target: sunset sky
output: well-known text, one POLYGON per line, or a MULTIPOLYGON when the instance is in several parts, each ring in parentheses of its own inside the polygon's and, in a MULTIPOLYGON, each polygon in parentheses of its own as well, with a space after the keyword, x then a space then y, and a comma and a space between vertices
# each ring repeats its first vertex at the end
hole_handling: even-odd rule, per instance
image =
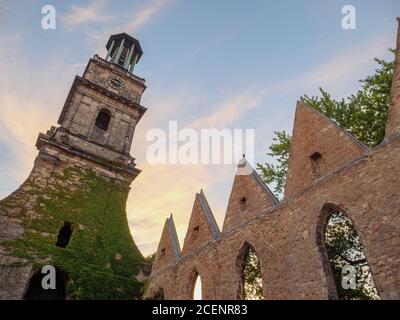
POLYGON ((177 120, 179 128, 255 129, 255 161, 262 162, 269 160, 266 154, 275 130, 291 131, 296 101, 303 94, 316 95, 320 86, 332 93, 337 98, 345 97, 359 88, 358 80, 373 72, 376 65, 372 58, 391 58, 387 48, 394 47, 397 24, 395 17, 400 14, 400 0, 322 1, 318 0, 250 1, 229 0, 209 1, 182 0, 88 1, 0 1, 0 199, 16 189, 28 176, 37 152, 34 145, 38 134, 55 125, 75 75, 81 75, 88 61, 94 54, 105 55, 105 44, 112 33, 126 32, 140 41, 144 54, 135 71, 138 76, 145 78, 147 87, 141 102, 148 110, 136 129, 131 153, 142 172, 133 183, 127 206, 128 219, 134 240, 145 256, 156 250, 165 219, 173 212, 179 238, 182 245, 195 195, 202 187, 221 229, 235 170, 235 165, 152 165, 146 162, 146 150, 150 143, 145 140, 147 131, 154 128, 168 129, 168 121, 177 120), (342 6, 352 4, 356 9, 356 30, 344 30, 341 25, 342 6), (42 30, 42 7, 49 4, 56 8, 57 25, 55 30, 42 30))

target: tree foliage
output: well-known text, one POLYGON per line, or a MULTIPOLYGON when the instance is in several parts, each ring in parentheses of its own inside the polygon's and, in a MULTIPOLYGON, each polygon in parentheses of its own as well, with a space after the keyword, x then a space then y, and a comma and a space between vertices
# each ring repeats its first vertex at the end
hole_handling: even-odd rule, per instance
POLYGON ((339 299, 345 300, 358 299, 368 300, 379 298, 371 273, 370 269, 367 263, 363 247, 356 231, 350 219, 341 212, 337 211, 330 215, 326 228, 325 235, 325 242, 332 271, 336 286, 339 299), (342 283, 343 274, 342 273, 343 267, 347 265, 353 267, 355 272, 355 288, 343 288, 342 283))
MULTIPOLYGON (((375 57, 378 67, 373 74, 360 81, 362 88, 345 99, 335 100, 325 89, 319 88, 321 96, 311 96, 305 95, 300 99, 334 121, 341 127, 349 132, 368 147, 374 147, 383 141, 385 134, 385 126, 390 96, 390 91, 393 73, 394 61, 386 61, 375 57)), ((288 164, 290 148, 291 136, 284 131, 277 131, 267 154, 273 158, 277 164, 264 163, 264 164, 257 163, 257 169, 261 177, 265 183, 275 186, 274 190, 277 196, 281 195, 285 186, 288 164)), ((394 50, 390 49, 393 54, 394 50)))
POLYGON ((274 142, 269 148, 271 152, 267 155, 274 157, 277 162, 277 165, 266 163, 263 165, 257 162, 257 169, 261 177, 265 183, 275 185, 274 191, 278 195, 282 193, 285 185, 289 156, 291 137, 284 131, 276 131, 273 140, 274 142))
POLYGON ((40 271, 43 265, 51 264, 68 274, 67 294, 74 299, 90 300, 105 299, 120 300, 141 298, 143 291, 143 282, 136 279, 144 259, 132 239, 126 219, 126 200, 128 184, 117 184, 101 176, 91 170, 84 170, 76 167, 66 169, 61 173, 54 171, 46 181, 49 186, 44 193, 38 186, 37 178, 29 179, 24 182, 24 187, 29 191, 18 194, 17 200, 14 194, 0 202, 0 210, 7 207, 20 208, 19 216, 26 231, 21 238, 1 243, 7 248, 10 255, 24 260, 33 265, 33 270, 40 271), (74 221, 76 225, 67 248, 62 248, 55 245, 60 227, 64 225, 65 221, 74 221), (33 218, 25 205, 34 198, 38 200, 32 204, 32 210, 37 213, 33 218))
POLYGON ((155 260, 156 254, 158 252, 153 252, 153 253, 148 255, 148 256, 145 257, 145 262, 150 265, 154 265, 153 264, 155 260))
POLYGON ((373 74, 360 81, 362 85, 361 89, 354 94, 350 95, 347 99, 336 100, 332 98, 330 94, 320 88, 321 97, 310 97, 306 95, 301 99, 334 121, 340 126, 345 129, 359 140, 369 147, 373 147, 381 143, 385 135, 385 126, 389 102, 393 71, 394 61, 387 62, 387 61, 375 58, 378 67, 373 74))
MULTIPOLYGON (((319 87, 320 96, 311 96, 305 95, 300 99, 331 119, 367 146, 371 148, 381 143, 385 136, 385 126, 389 104, 394 62, 375 58, 378 67, 373 74, 360 81, 361 89, 344 99, 335 100, 330 93, 319 87)), ((327 248, 331 251, 329 256, 338 290, 339 297, 346 299, 359 299, 376 298, 377 294, 373 286, 372 278, 366 263, 354 265, 356 270, 359 281, 357 289, 344 292, 340 289, 341 269, 350 257, 348 255, 360 256, 358 260, 362 260, 362 247, 355 230, 345 216, 338 213, 331 218, 337 225, 328 225, 326 238, 327 242, 327 248)), ((257 165, 257 169, 263 181, 273 187, 277 198, 283 194, 288 167, 291 138, 285 131, 277 131, 267 154, 275 160, 276 164, 265 163, 257 165)), ((391 53, 395 51, 390 48, 391 53)))
POLYGON ((244 291, 244 300, 263 300, 262 283, 260 264, 260 261, 257 256, 254 250, 250 248, 245 258, 243 273, 244 291))

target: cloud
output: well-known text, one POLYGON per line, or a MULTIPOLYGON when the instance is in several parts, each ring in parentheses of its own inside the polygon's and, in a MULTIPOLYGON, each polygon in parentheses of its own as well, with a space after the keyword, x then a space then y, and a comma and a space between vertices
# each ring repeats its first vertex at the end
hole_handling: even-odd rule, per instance
POLYGON ((70 65, 70 69, 71 68, 75 70, 84 70, 84 69, 87 65, 87 63, 85 62, 83 63, 75 63, 70 65))
MULTIPOLYGON (((39 132, 44 132, 55 124, 60 110, 57 106, 62 106, 68 88, 64 85, 69 85, 73 74, 71 68, 64 68, 67 64, 63 56, 59 55, 51 61, 47 61, 45 69, 42 65, 32 65, 29 54, 28 57, 21 48, 21 37, 16 37, 17 40, 10 41, 7 46, 0 46, 0 57, 7 57, 7 63, 0 63, 0 106, 1 111, 0 124, 0 144, 9 153, 4 159, 13 159, 8 165, 7 177, 21 184, 27 177, 33 165, 33 161, 37 153, 35 143, 39 132)), ((4 161, 3 157, 0 161, 4 161)))
MULTIPOLYGON (((10 36, 0 37, 0 59, 5 59, 16 54, 18 54, 18 52, 22 43, 23 38, 19 35, 14 35, 16 36, 10 36)), ((1 64, 0 66, 0 71, 1 69, 1 64)))
MULTIPOLYGON (((137 179, 132 183, 132 192, 128 201, 128 218, 133 235, 136 242, 145 255, 156 250, 165 220, 173 212, 181 247, 186 232, 195 193, 203 188, 205 193, 213 196, 214 201, 209 200, 214 213, 220 226, 222 226, 230 186, 234 173, 234 168, 222 165, 218 166, 174 166, 170 165, 154 166, 139 163, 139 168, 143 170, 137 179)), ((373 57, 385 55, 391 39, 378 37, 336 52, 323 62, 310 70, 277 83, 253 85, 233 95, 226 95, 220 103, 210 107, 211 111, 204 116, 187 123, 185 127, 197 129, 204 128, 222 128, 231 126, 239 122, 255 109, 266 105, 266 98, 271 94, 282 96, 295 93, 303 94, 323 86, 330 90, 338 91, 345 90, 355 85, 357 80, 363 72, 369 71, 374 64, 373 57)), ((166 122, 174 116, 172 111, 181 109, 181 104, 186 102, 186 93, 174 104, 173 100, 166 102, 159 94, 151 99, 149 106, 153 110, 152 102, 156 103, 156 108, 163 111, 162 116, 157 119, 158 124, 162 121, 166 122)), ((254 126, 262 126, 262 131, 266 132, 268 123, 265 119, 255 119, 254 126)), ((141 129, 139 134, 144 136, 143 131, 156 126, 151 117, 141 129)), ((191 99, 199 99, 193 90, 191 99)), ((271 112, 283 113, 283 111, 272 108, 271 112)), ((138 152, 137 146, 133 146, 133 153, 138 152)), ((139 137, 135 141, 144 141, 144 137, 139 137)), ((293 110, 295 106, 295 101, 293 101, 293 110)), ((143 142, 139 145, 144 147, 143 142)))
POLYGON ((108 38, 112 34, 118 33, 125 32, 129 34, 134 34, 142 27, 151 21, 158 12, 159 12, 171 2, 171 0, 153 0, 151 1, 146 1, 144 5, 137 9, 132 9, 134 12, 133 17, 128 20, 127 22, 119 24, 114 24, 111 26, 106 26, 100 30, 90 30, 86 32, 88 39, 89 45, 94 51, 98 53, 102 53, 104 49, 104 43, 108 38))
POLYGON ((138 11, 134 16, 131 21, 126 24, 123 29, 130 33, 134 33, 135 32, 140 28, 151 20, 155 14, 156 14, 162 9, 169 3, 169 0, 155 0, 148 3, 138 10, 138 11))
POLYGON ((0 37, 0 43, 20 43, 22 39, 21 38, 20 36, 10 36, 8 37, 0 37))
POLYGON ((223 128, 228 127, 240 120, 253 110, 263 105, 263 100, 271 94, 277 94, 282 95, 295 92, 301 92, 301 95, 309 91, 316 91, 319 87, 323 87, 330 91, 342 91, 350 86, 353 88, 363 71, 368 69, 369 66, 374 64, 373 57, 386 56, 388 43, 392 42, 390 38, 377 37, 337 52, 321 64, 310 70, 279 82, 263 84, 253 84, 236 94, 225 97, 223 101, 212 108, 213 112, 209 113, 205 116, 197 119, 187 126, 191 128, 223 128))
MULTIPOLYGON (((230 185, 229 181, 233 178, 234 166, 214 165, 152 165, 144 163, 139 166, 142 171, 132 185, 132 191, 128 199, 127 208, 129 225, 136 243, 144 254, 149 254, 156 250, 163 226, 166 218, 173 213, 179 240, 182 246, 196 193, 204 189, 206 196, 214 191, 220 191, 227 192, 230 185)), ((217 195, 217 203, 208 199, 212 209, 218 208, 220 210, 214 212, 221 222, 224 214, 225 202, 220 207, 219 202, 224 202, 224 197, 217 195)))
POLYGON ((0 10, 6 11, 10 11, 11 9, 9 6, 4 3, 0 3, 0 10))
MULTIPOLYGON (((195 194, 202 188, 208 193, 215 195, 215 190, 222 186, 224 188, 232 177, 234 172, 234 167, 211 165, 207 166, 197 165, 152 165, 146 162, 145 154, 149 143, 145 141, 146 132, 152 128, 167 129, 169 120, 178 119, 178 128, 191 127, 191 121, 186 119, 183 110, 187 110, 189 114, 193 116, 193 109, 205 103, 204 94, 190 88, 175 87, 171 96, 172 89, 164 86, 152 88, 152 94, 144 96, 145 104, 149 109, 135 130, 135 141, 132 147, 131 153, 137 159, 138 167, 142 171, 132 184, 132 191, 128 199, 127 210, 129 224, 133 237, 143 254, 149 254, 156 250, 158 242, 166 218, 173 212, 179 238, 182 245, 193 203, 195 194)), ((225 205, 222 197, 217 196, 217 201, 210 201, 211 206, 220 209, 219 201, 225 205)), ((224 209, 217 211, 217 216, 221 217, 224 213, 224 209)), ((224 189, 224 193, 229 192, 224 189)))
POLYGON ((109 15, 104 15, 103 10, 107 4, 107 0, 91 0, 89 4, 85 7, 82 6, 72 5, 70 11, 66 14, 60 17, 61 21, 64 25, 67 30, 72 30, 80 25, 108 21, 113 19, 113 17, 109 15))
POLYGON ((45 128, 48 123, 46 120, 46 112, 41 108, 40 103, 34 99, 24 101, 13 95, 4 92, 0 97, 0 104, 2 107, 2 118, 0 122, 0 142, 7 146, 17 160, 9 166, 9 170, 11 170, 13 178, 22 182, 26 177, 33 164, 33 160, 36 154, 35 145, 37 134, 45 128))
POLYGON ((284 87, 286 91, 291 86, 296 86, 302 89, 316 89, 319 87, 324 87, 329 90, 341 91, 350 85, 354 87, 354 77, 360 78, 362 73, 375 63, 373 59, 376 57, 388 56, 388 46, 394 41, 389 37, 384 37, 378 36, 361 43, 355 44, 337 52, 327 61, 299 77, 295 77, 286 82, 284 87))
MULTIPOLYGON (((171 119, 178 119, 185 127, 198 128, 220 128, 232 126, 239 123, 258 108, 267 106, 266 100, 271 93, 282 97, 294 93, 299 95, 322 86, 329 90, 347 90, 364 71, 370 70, 373 65, 373 57, 383 55, 393 39, 379 38, 371 38, 366 43, 356 44, 331 54, 325 62, 302 74, 294 74, 291 78, 275 83, 254 83, 234 94, 228 94, 220 98, 220 102, 208 106, 206 114, 193 119, 194 115, 199 114, 195 107, 208 102, 203 93, 191 88, 184 90, 178 87, 154 88, 146 92, 145 103, 149 109, 136 130, 132 154, 140 159, 138 167, 142 172, 133 183, 127 206, 128 219, 134 239, 143 253, 148 254, 155 250, 166 218, 173 212, 181 245, 184 237, 196 192, 203 188, 220 225, 223 219, 226 202, 234 173, 234 168, 229 166, 177 166, 167 165, 151 166, 144 161, 146 148, 145 134, 148 129, 165 125, 171 119), (184 123, 182 113, 190 113, 192 118, 184 123)), ((31 169, 36 152, 34 145, 38 132, 45 132, 56 120, 69 88, 63 86, 54 77, 62 78, 68 77, 68 86, 73 76, 65 74, 65 69, 79 69, 83 67, 81 63, 74 64, 69 68, 64 67, 69 64, 57 57, 52 65, 50 61, 45 70, 41 67, 36 69, 29 62, 23 63, 24 51, 19 50, 21 43, 21 37, 3 37, 0 41, 7 42, 7 46, 0 46, 0 55, 8 58, 0 66, 0 102, 2 113, 0 120, 0 140, 13 154, 13 161, 6 166, 16 180, 22 182, 31 169), (32 79, 30 72, 35 72, 36 84, 25 85, 23 79, 32 79)), ((111 32, 136 32, 150 21, 170 2, 166 0, 156 0, 148 2, 136 11, 128 22, 91 34, 102 45, 111 32)), ((97 4, 93 1, 82 11, 76 11, 78 17, 68 17, 79 7, 74 6, 67 15, 71 28, 91 22, 101 22, 111 18, 103 15, 105 0, 97 4), (98 18, 92 16, 84 10, 91 6, 97 7, 98 18)), ((259 125, 267 131, 267 118, 254 119, 254 126, 259 125)), ((282 113, 283 111, 270 108, 272 112, 282 113)))
POLYGON ((257 90, 253 88, 247 88, 241 92, 230 97, 226 97, 223 102, 213 108, 214 112, 196 120, 189 125, 190 128, 218 128, 220 129, 229 127, 235 122, 240 120, 244 116, 253 109, 258 107, 266 94, 266 90, 257 90))

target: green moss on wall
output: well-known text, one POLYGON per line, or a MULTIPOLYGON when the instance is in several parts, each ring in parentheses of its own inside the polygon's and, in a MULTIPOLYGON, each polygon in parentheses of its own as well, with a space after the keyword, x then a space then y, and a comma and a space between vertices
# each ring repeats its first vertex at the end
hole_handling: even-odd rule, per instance
MULTIPOLYGON (((145 260, 135 245, 131 236, 126 217, 126 201, 130 185, 100 177, 93 172, 75 167, 66 169, 57 173, 52 173, 44 192, 35 187, 35 181, 28 179, 24 184, 24 191, 18 195, 20 203, 25 203, 36 196, 37 200, 33 209, 34 215, 28 213, 27 208, 20 204, 22 208, 20 215, 25 232, 22 238, 14 241, 8 241, 2 244, 8 248, 14 256, 24 258, 33 263, 36 271, 46 264, 51 264, 67 272, 69 280, 67 291, 72 298, 79 299, 137 299, 142 296, 143 284, 134 277, 139 273, 139 266, 145 260), (65 249, 56 246, 58 232, 66 221, 72 223, 73 231, 69 244, 65 249), (26 198, 21 202, 21 194, 26 198)), ((6 203, 0 203, 10 205, 10 198, 6 198, 6 203)))

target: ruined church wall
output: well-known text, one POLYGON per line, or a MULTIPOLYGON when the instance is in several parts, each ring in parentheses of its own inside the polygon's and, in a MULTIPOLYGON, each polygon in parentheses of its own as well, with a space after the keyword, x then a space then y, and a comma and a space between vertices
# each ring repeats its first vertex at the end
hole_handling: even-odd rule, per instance
POLYGON ((160 287, 164 289, 166 299, 190 299, 194 283, 191 276, 195 268, 201 277, 204 299, 238 299, 238 291, 241 274, 237 265, 239 252, 245 242, 251 243, 260 259, 263 284, 264 299, 325 299, 332 298, 332 280, 327 270, 327 262, 321 254, 321 249, 317 241, 317 231, 320 226, 321 209, 328 203, 338 205, 354 223, 365 249, 365 253, 381 298, 388 299, 400 299, 400 187, 399 136, 385 144, 378 147, 368 155, 358 158, 318 181, 310 187, 280 203, 277 207, 258 212, 254 220, 244 221, 243 225, 222 236, 220 240, 210 243, 202 249, 182 256, 178 262, 151 276, 147 294, 160 287))

